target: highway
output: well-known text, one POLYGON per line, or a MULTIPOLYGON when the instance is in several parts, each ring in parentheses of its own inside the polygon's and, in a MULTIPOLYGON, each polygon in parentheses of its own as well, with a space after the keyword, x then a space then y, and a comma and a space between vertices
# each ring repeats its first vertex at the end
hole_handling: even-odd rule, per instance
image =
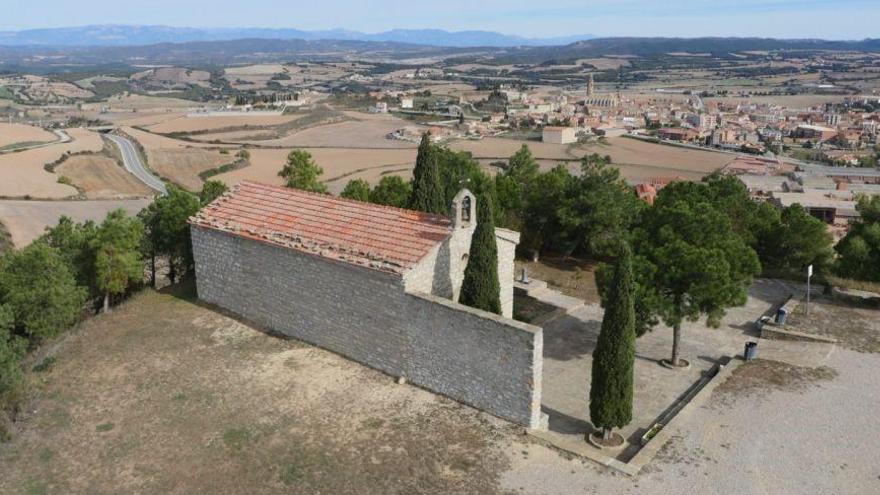
POLYGON ((168 193, 163 181, 154 175, 144 166, 134 145, 127 139, 118 135, 112 134, 105 135, 118 146, 121 151, 125 168, 146 185, 164 195, 168 193))

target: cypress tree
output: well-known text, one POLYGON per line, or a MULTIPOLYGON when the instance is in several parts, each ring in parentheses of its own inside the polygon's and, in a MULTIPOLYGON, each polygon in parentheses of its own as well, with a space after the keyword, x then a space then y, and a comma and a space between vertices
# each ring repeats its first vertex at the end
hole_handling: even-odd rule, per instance
POLYGON ((413 187, 409 202, 409 209, 444 215, 448 214, 441 178, 437 155, 430 142, 429 133, 424 133, 419 148, 414 172, 413 187))
POLYGON ((635 320, 632 254, 629 247, 624 244, 615 269, 613 282, 610 287, 597 344, 593 352, 592 375, 590 394, 590 417, 594 427, 602 429, 604 440, 611 440, 611 429, 615 427, 620 428, 628 424, 632 419, 633 385, 633 374, 635 351, 635 320))
POLYGON ((498 259, 492 202, 490 196, 484 195, 477 202, 477 224, 472 239, 466 268, 459 298, 459 302, 465 305, 501 315, 500 286, 498 274, 498 259))

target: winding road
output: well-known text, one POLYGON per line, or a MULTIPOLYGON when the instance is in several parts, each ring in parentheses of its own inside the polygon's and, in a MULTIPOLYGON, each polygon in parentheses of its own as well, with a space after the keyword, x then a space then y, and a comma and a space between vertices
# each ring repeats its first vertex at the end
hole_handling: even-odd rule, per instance
POLYGON ((125 168, 147 186, 166 196, 167 190, 163 181, 151 173, 142 162, 138 153, 133 143, 127 139, 121 136, 113 134, 106 134, 107 138, 114 142, 121 151, 125 168))

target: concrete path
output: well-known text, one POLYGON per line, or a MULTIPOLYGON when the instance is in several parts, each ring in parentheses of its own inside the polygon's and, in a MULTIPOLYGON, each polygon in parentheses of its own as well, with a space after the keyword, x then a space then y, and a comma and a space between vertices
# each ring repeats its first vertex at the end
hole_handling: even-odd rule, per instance
POLYGON ((515 288, 525 291, 528 296, 541 302, 561 309, 568 314, 584 306, 585 302, 583 300, 568 296, 548 287, 546 282, 536 279, 532 279, 529 283, 525 283, 517 281, 515 283, 515 288))
POLYGON ((159 192, 164 195, 167 194, 167 189, 163 181, 159 178, 153 175, 142 162, 138 153, 133 143, 127 139, 121 136, 107 133, 107 137, 118 146, 121 151, 125 168, 147 186, 159 192))

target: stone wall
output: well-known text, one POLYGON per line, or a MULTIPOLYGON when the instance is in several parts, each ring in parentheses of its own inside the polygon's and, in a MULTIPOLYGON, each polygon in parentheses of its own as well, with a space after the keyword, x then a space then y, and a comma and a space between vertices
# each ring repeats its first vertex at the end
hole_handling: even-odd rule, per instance
MULTIPOLYGON (((472 238, 479 219, 462 220, 462 202, 465 198, 469 198, 472 209, 476 207, 476 197, 465 188, 453 200, 450 217, 452 218, 453 228, 448 239, 436 247, 405 275, 404 280, 406 291, 427 293, 453 300, 458 301, 468 259, 472 238)), ((518 232, 496 227, 496 243, 498 250, 498 269, 502 315, 508 318, 513 318, 513 289, 515 265, 515 251, 520 239, 518 232)))
POLYGON ((498 272, 500 288, 500 299, 502 311, 502 315, 508 318, 513 318, 514 292, 515 268, 515 262, 516 248, 520 240, 520 234, 517 232, 500 228, 496 228, 496 242, 498 250, 498 272))
POLYGON ((393 375, 405 377, 413 383, 514 422, 533 428, 539 427, 543 336, 540 328, 463 306, 433 295, 405 291, 403 279, 398 276, 200 227, 194 225, 191 230, 195 257, 198 295, 203 300, 232 311, 261 326, 317 345, 393 375))

